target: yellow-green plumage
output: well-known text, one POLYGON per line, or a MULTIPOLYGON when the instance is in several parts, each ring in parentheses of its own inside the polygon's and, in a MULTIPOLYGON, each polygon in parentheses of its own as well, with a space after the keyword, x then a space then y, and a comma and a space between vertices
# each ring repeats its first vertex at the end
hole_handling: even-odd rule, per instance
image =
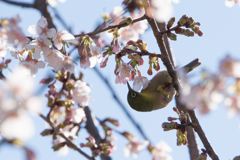
MULTIPOLYGON (((171 79, 169 75, 168 74, 167 70, 162 70, 157 73, 150 81, 147 88, 143 89, 140 93, 131 89, 130 85, 128 84, 129 91, 127 97, 128 102, 131 108, 132 108, 137 111, 144 112, 148 112, 166 107, 171 101, 174 97, 176 93, 172 83, 171 84, 171 79)), ((183 67, 187 73, 191 71, 195 68, 198 67, 201 63, 197 60, 199 59, 196 59, 191 62, 185 66, 183 67)))

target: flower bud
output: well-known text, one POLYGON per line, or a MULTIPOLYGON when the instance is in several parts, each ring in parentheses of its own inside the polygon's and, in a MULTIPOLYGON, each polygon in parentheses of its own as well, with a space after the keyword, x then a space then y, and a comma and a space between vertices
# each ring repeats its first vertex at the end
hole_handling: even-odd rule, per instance
POLYGON ((178 123, 177 122, 173 122, 167 123, 169 122, 164 122, 162 125, 162 129, 163 127, 164 131, 168 131, 173 129, 177 129, 178 123))
POLYGON ((178 22, 178 25, 183 26, 186 24, 188 17, 185 15, 183 15, 178 22))
POLYGON ((175 17, 173 17, 168 21, 167 28, 168 29, 170 29, 171 28, 175 21, 175 17))
POLYGON ((153 73, 151 64, 147 72, 149 75, 152 75, 153 73))
POLYGON ((66 142, 61 143, 57 144, 52 147, 54 151, 58 151, 59 150, 66 145, 66 142))
POLYGON ((167 36, 172 40, 176 41, 177 40, 177 36, 171 32, 167 32, 167 36))
POLYGON ((52 135, 54 131, 51 129, 45 129, 45 130, 41 132, 42 137, 43 136, 52 135))

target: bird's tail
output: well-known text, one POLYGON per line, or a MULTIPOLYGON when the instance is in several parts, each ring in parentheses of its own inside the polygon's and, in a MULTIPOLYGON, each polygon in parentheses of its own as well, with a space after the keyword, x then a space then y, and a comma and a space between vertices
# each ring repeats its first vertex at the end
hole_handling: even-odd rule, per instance
POLYGON ((198 58, 195 59, 181 68, 182 69, 183 68, 185 70, 186 74, 190 72, 194 69, 198 67, 200 64, 201 66, 201 61, 200 63, 198 58))

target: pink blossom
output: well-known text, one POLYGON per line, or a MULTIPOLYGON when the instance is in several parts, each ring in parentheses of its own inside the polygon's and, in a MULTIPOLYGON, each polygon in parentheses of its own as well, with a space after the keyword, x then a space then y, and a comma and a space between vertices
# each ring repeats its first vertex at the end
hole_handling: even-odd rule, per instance
POLYGON ((72 122, 77 123, 81 123, 79 122, 84 121, 86 116, 83 108, 74 108, 76 109, 72 109, 67 112, 67 119, 68 119, 72 122))
POLYGON ((49 53, 49 47, 53 46, 52 45, 51 41, 47 39, 36 38, 38 39, 34 40, 33 40, 29 42, 26 46, 26 49, 33 49, 33 48, 35 49, 33 55, 34 59, 39 59, 40 57, 40 53, 45 54, 49 53))
POLYGON ((120 23, 122 19, 123 19, 121 15, 124 11, 122 7, 121 6, 117 6, 113 8, 113 10, 110 15, 111 19, 115 20, 114 21, 114 24, 116 24, 120 23))
POLYGON ((127 80, 133 80, 134 74, 133 76, 133 72, 135 72, 134 68, 133 67, 129 65, 124 62, 122 62, 122 63, 116 71, 117 75, 116 80, 115 82, 117 83, 121 83, 126 84, 127 80))
POLYGON ((156 0, 152 0, 150 1, 151 7, 148 7, 146 12, 148 16, 152 17, 152 13, 153 14, 158 22, 165 22, 169 20, 173 12, 173 8, 171 2, 171 1, 175 3, 178 3, 179 0, 160 0, 162 1, 156 0))
POLYGON ((91 45, 86 47, 86 49, 83 48, 85 47, 79 48, 79 55, 81 56, 80 59, 80 67, 85 69, 89 67, 92 68, 96 65, 97 61, 99 63, 101 63, 102 60, 101 57, 102 48, 98 47, 93 41, 91 45), (90 48, 87 48, 88 47, 90 48))
POLYGON ((165 152, 170 152, 173 150, 163 141, 162 141, 160 142, 156 145, 156 149, 153 154, 153 158, 154 156, 153 160, 172 160, 172 157, 165 152))
POLYGON ((49 64, 47 65, 53 67, 55 71, 57 71, 61 70, 62 66, 62 63, 64 59, 64 55, 59 51, 54 49, 50 49, 50 50, 49 54, 45 55, 45 62, 46 62, 49 64))
POLYGON ((116 40, 115 38, 114 42, 112 52, 116 54, 118 54, 121 50, 121 46, 117 38, 116 40))
POLYGON ((225 5, 228 7, 233 7, 234 5, 234 4, 238 3, 240 6, 240 1, 238 0, 225 0, 225 5))
POLYGON ((19 68, 15 70, 9 75, 8 76, 8 80, 7 78, 6 83, 2 88, 2 92, 4 89, 6 93, 7 92, 11 91, 16 96, 22 99, 25 99, 31 96, 32 93, 34 88, 34 83, 32 77, 28 76, 27 75, 28 72, 25 67, 17 67, 19 68))
POLYGON ((23 33, 21 28, 17 26, 13 28, 10 28, 7 33, 8 41, 15 45, 16 46, 20 43, 21 43, 23 47, 27 44, 28 40, 29 41, 23 33))
POLYGON ((102 59, 101 60, 101 56, 102 48, 98 47, 95 43, 93 43, 90 45, 91 53, 91 57, 89 58, 90 64, 90 68, 93 68, 96 64, 97 62, 100 63, 102 59))
POLYGON ((19 64, 25 67, 26 67, 26 68, 29 72, 30 75, 34 77, 35 77, 36 73, 37 73, 38 69, 43 68, 45 67, 45 63, 41 61, 35 60, 37 59, 32 59, 32 58, 29 54, 28 56, 25 60, 21 60, 19 64))
POLYGON ((24 59, 21 52, 22 52, 22 51, 14 49, 12 46, 8 45, 8 47, 11 51, 10 52, 11 56, 17 59, 22 60, 24 59))
POLYGON ((66 31, 67 30, 63 30, 58 32, 57 31, 57 35, 56 33, 53 38, 54 46, 59 50, 61 50, 63 46, 63 42, 70 42, 76 39, 75 38, 72 34, 71 34, 66 31))
MULTIPOLYGON (((22 111, 19 111, 15 114, 13 114, 9 115, 9 117, 3 121, 1 121, 0 128, 1 132, 4 137, 5 138, 10 140, 15 139, 19 139, 23 141, 27 140, 33 136, 34 132, 34 125, 32 121, 26 113, 22 111)), ((0 114, 5 114, 3 113, 2 113, 0 114)))
POLYGON ((237 96, 228 96, 226 97, 224 102, 226 106, 228 109, 228 113, 229 117, 232 117, 237 114, 240 114, 240 95, 235 95, 237 96))
POLYGON ((223 74, 225 76, 229 76, 237 78, 240 78, 240 69, 239 71, 240 65, 240 61, 238 61, 234 59, 232 59, 228 54, 220 63, 220 67, 219 67, 221 74, 223 74))
POLYGON ((139 33, 136 32, 133 28, 129 27, 128 28, 124 28, 119 30, 122 40, 122 42, 125 46, 129 40, 132 40, 137 41, 139 38, 139 33))
POLYGON ((180 102, 188 106, 186 107, 189 109, 199 108, 200 113, 203 114, 207 113, 211 110, 215 109, 222 100, 223 98, 222 89, 221 83, 217 77, 218 76, 210 75, 206 76, 209 78, 205 79, 205 85, 201 84, 192 85, 189 83, 188 83, 186 79, 182 78, 180 79, 183 79, 183 88, 184 89, 180 90, 180 102))
POLYGON ((130 157, 132 153, 133 155, 134 156, 132 157, 137 158, 139 152, 147 147, 149 143, 150 142, 146 140, 142 142, 139 142, 135 139, 130 140, 129 142, 124 149, 124 154, 126 157, 130 157))
POLYGON ((0 39, 0 57, 5 57, 5 56, 7 53, 7 41, 2 39, 1 37, 0 39))
POLYGON ((47 28, 48 24, 46 19, 47 18, 43 17, 37 22, 37 25, 33 25, 29 26, 28 31, 30 33, 35 35, 39 35, 39 38, 45 39, 48 38, 52 38, 56 33, 56 29, 54 28, 49 29, 47 28))
POLYGON ((148 79, 146 77, 142 76, 138 76, 134 78, 133 87, 134 90, 137 91, 138 91, 142 88, 143 89, 147 88, 148 84, 150 83, 148 79))
MULTIPOLYGON (((142 20, 144 21, 140 21, 136 23, 135 23, 131 26, 130 27, 139 34, 144 34, 147 28, 148 28, 148 24, 147 20, 142 20)), ((134 19, 139 18, 145 14, 145 12, 143 8, 139 10, 139 14, 133 12, 131 15, 132 18, 134 19)))
POLYGON ((73 94, 72 96, 74 101, 75 101, 75 102, 80 104, 80 106, 86 106, 88 105, 88 101, 92 99, 90 95, 89 94, 91 90, 89 86, 88 86, 86 82, 83 82, 79 80, 77 80, 74 85, 73 94))

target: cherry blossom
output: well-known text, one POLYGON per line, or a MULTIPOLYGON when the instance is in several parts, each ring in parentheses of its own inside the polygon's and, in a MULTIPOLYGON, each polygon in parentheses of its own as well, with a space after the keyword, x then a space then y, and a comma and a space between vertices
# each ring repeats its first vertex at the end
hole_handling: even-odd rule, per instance
POLYGON ((93 41, 89 47, 87 44, 85 49, 82 42, 81 46, 82 44, 82 48, 79 48, 80 62, 80 67, 85 69, 89 67, 92 68, 96 65, 97 61, 99 63, 101 63, 102 59, 101 56, 102 48, 98 47, 93 41))
POLYGON ((25 59, 27 60, 22 61, 21 60, 19 64, 25 67, 27 68, 25 69, 28 69, 30 75, 34 77, 35 77, 35 76, 38 71, 38 69, 43 68, 45 67, 45 63, 41 61, 35 60, 37 59, 32 59, 31 56, 29 56, 25 59))
POLYGON ((8 45, 8 49, 10 49, 10 52, 11 56, 19 60, 23 60, 24 58, 22 54, 23 54, 22 51, 15 49, 10 45, 8 45))
POLYGON ((178 0, 160 0, 162 1, 156 0, 152 0, 150 1, 151 5, 152 6, 147 8, 147 12, 146 12, 148 16, 152 17, 152 11, 155 18, 158 22, 165 22, 170 19, 171 16, 173 12, 173 8, 171 2, 178 3, 178 0))
POLYGON ((0 57, 5 57, 5 56, 7 53, 7 41, 2 39, 0 36, 0 57))
POLYGON ((8 77, 5 82, 3 86, 0 82, 1 87, 0 96, 0 108, 1 112, 0 117, 0 128, 1 132, 5 138, 10 139, 18 138, 23 141, 29 139, 33 135, 34 131, 34 126, 32 121, 27 114, 27 111, 31 111, 33 113, 39 113, 42 105, 42 100, 37 97, 32 96, 34 86, 32 77, 26 76, 26 69, 23 67, 18 67, 18 69, 13 71, 8 77))
POLYGON ((204 84, 200 84, 192 85, 188 82, 186 78, 181 78, 183 81, 183 89, 179 91, 181 92, 180 97, 180 101, 187 106, 188 109, 192 109, 199 108, 199 110, 201 114, 205 114, 209 112, 211 110, 216 109, 219 103, 222 102, 223 97, 222 90, 223 89, 222 82, 223 78, 216 76, 218 75, 210 75, 210 73, 206 73, 209 74, 204 78, 206 78, 204 84))
POLYGON ((153 160, 172 160, 173 158, 165 152, 170 152, 173 150, 163 141, 159 142, 156 146, 156 149, 153 154, 153 158, 154 156, 153 160))
POLYGON ((139 152, 147 147, 149 143, 150 142, 146 140, 142 142, 138 142, 137 139, 133 138, 134 139, 129 140, 129 142, 124 149, 124 154, 126 157, 130 157, 131 155, 132 154, 134 158, 137 158, 139 152))
MULTIPOLYGON (((33 136, 35 127, 32 121, 26 113, 22 111, 20 111, 15 114, 11 114, 10 116, 0 123, 0 129, 2 134, 5 138, 10 140, 15 139, 19 139, 23 141, 27 140, 33 136)), ((0 113, 3 114, 5 113, 0 113)))
POLYGON ((38 38, 36 39, 31 41, 26 45, 26 49, 34 49, 34 51, 33 55, 34 59, 39 59, 40 57, 40 53, 45 54, 49 53, 49 47, 53 46, 52 45, 51 41, 47 39, 44 39, 38 38))
POLYGON ((221 74, 223 74, 225 76, 229 76, 237 78, 240 78, 240 69, 239 71, 240 65, 240 61, 238 61, 234 59, 232 59, 228 54, 220 63, 220 67, 219 67, 221 74))
POLYGON ((227 108, 229 109, 228 114, 229 117, 232 117, 237 114, 240 114, 240 95, 236 95, 238 96, 230 96, 226 97, 224 102, 227 108))
POLYGON ((75 123, 79 123, 84 120, 86 116, 83 108, 74 108, 76 109, 72 109, 67 112, 68 113, 67 115, 67 119, 68 119, 73 122, 75 123))
POLYGON ((54 46, 59 50, 61 50, 63 46, 63 42, 70 42, 76 39, 75 38, 72 34, 71 34, 66 31, 67 30, 63 30, 58 32, 57 31, 57 35, 56 33, 53 38, 54 46))
POLYGON ((150 83, 148 79, 146 77, 142 76, 138 76, 134 78, 133 87, 134 90, 137 91, 138 91, 142 88, 143 89, 147 88, 148 84, 150 83))
POLYGON ((238 0, 226 0, 225 3, 226 6, 229 7, 233 7, 234 5, 234 4, 238 3, 240 6, 240 1, 238 0))
POLYGON ((118 54, 121 50, 121 46, 117 38, 116 40, 115 38, 114 42, 112 52, 116 54, 118 54))
MULTIPOLYGON (((143 20, 135 23, 131 26, 130 27, 139 34, 144 34, 145 32, 148 28, 148 24, 147 20, 143 20)), ((133 12, 132 14, 131 12, 131 16, 134 20, 135 19, 139 18, 145 14, 145 12, 143 8, 142 7, 139 11, 139 14, 133 12)))
POLYGON ((86 82, 82 82, 81 80, 77 80, 74 85, 73 91, 72 98, 75 102, 75 103, 79 103, 80 106, 86 106, 88 105, 88 101, 92 99, 90 95, 89 94, 91 90, 89 86, 88 86, 86 82))
POLYGON ((111 19, 115 20, 114 21, 114 24, 116 24, 120 23, 122 19, 123 19, 121 15, 124 11, 122 7, 121 6, 117 6, 113 8, 113 10, 110 15, 111 19))
POLYGON ((29 26, 28 31, 30 33, 35 35, 39 35, 39 38, 45 39, 48 38, 52 38, 56 33, 56 29, 54 28, 49 29, 47 28, 48 24, 46 19, 47 18, 43 17, 37 22, 37 25, 33 25, 29 26))
POLYGON ((124 62, 122 62, 122 63, 116 71, 117 75, 115 82, 117 83, 121 83, 126 84, 127 80, 133 80, 134 74, 132 74, 136 72, 135 71, 133 67, 129 65, 124 62))
POLYGON ((53 67, 55 71, 58 71, 62 69, 63 67, 71 73, 74 73, 74 64, 72 58, 70 56, 66 56, 64 55, 59 51, 54 49, 50 49, 50 51, 48 55, 45 55, 45 62, 48 62, 48 66, 49 66, 53 67))

